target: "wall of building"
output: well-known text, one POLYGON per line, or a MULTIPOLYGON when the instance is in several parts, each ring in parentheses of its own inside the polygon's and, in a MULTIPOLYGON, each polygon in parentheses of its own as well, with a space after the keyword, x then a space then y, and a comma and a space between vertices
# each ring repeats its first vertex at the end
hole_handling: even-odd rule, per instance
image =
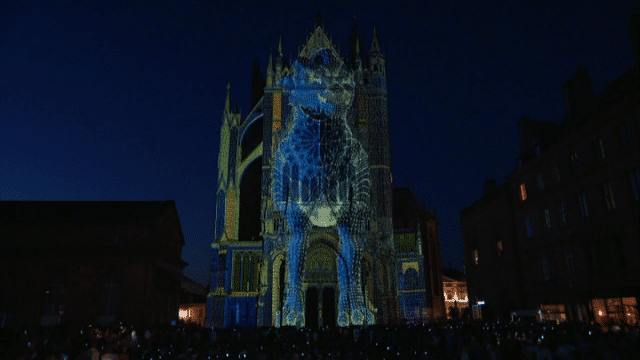
MULTIPOLYGON (((100 220, 100 225, 65 221, 55 221, 57 215, 51 214, 53 221, 43 225, 35 220, 30 226, 3 224, 1 231, 9 244, 0 255, 1 288, 2 300, 7 303, 5 325, 20 326, 51 325, 56 323, 79 324, 120 321, 142 326, 157 323, 166 323, 177 318, 182 272, 182 268, 187 264, 179 258, 183 240, 180 230, 167 225, 167 218, 163 215, 144 224, 115 225, 110 223, 111 219, 100 220)), ((0 207, 9 212, 18 205, 3 201, 0 207)), ((83 209, 83 202, 77 202, 76 207, 83 209)), ((165 213, 176 214, 173 209, 165 213)))
POLYGON ((600 110, 552 146, 519 167, 510 177, 514 218, 523 259, 523 278, 528 308, 543 305, 561 305, 566 318, 571 319, 585 318, 599 320, 593 304, 593 298, 637 298, 639 279, 638 238, 638 195, 634 191, 635 175, 640 160, 638 156, 638 119, 640 115, 640 95, 637 90, 618 98, 618 90, 611 89, 628 82, 632 72, 627 72, 599 96, 600 110))
MULTIPOLYGON (((521 150, 517 168, 509 175, 505 184, 486 194, 461 213, 461 223, 465 248, 465 258, 471 304, 482 298, 487 302, 483 310, 507 297, 510 308, 515 303, 519 309, 545 309, 547 320, 562 320, 594 321, 604 324, 609 320, 633 323, 638 321, 637 299, 640 294, 639 222, 640 192, 639 146, 640 132, 640 105, 639 74, 637 66, 628 70, 596 96, 587 71, 580 66, 573 77, 564 84, 563 90, 567 112, 562 124, 523 118, 519 123, 521 150), (503 251, 497 250, 496 243, 504 239, 503 251)), ((637 13, 632 19, 630 31, 638 31, 637 13)), ((632 36, 632 45, 637 48, 638 37, 632 36)))
POLYGON ((513 224, 513 217, 510 204, 510 189, 508 184, 504 184, 496 188, 486 188, 484 196, 469 207, 462 211, 460 220, 464 245, 464 252, 470 304, 475 305, 478 301, 485 300, 483 311, 486 317, 499 316, 507 316, 509 312, 521 306, 521 283, 517 269, 519 254, 513 224))

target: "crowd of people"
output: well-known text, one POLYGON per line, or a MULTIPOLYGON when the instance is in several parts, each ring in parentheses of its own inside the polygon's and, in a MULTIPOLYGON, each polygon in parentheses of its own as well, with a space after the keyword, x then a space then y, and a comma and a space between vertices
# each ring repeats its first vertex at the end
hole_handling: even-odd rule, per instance
POLYGON ((141 359, 147 360, 228 359, 406 359, 506 360, 517 359, 560 360, 601 359, 611 360, 640 359, 639 328, 622 325, 611 326, 606 332, 597 326, 578 323, 540 323, 520 320, 507 322, 459 321, 444 323, 394 327, 379 326, 313 329, 277 328, 210 329, 191 324, 179 324, 144 328, 135 328, 122 323, 109 327, 88 325, 78 328, 61 325, 50 328, 24 329, 0 329, 0 358, 32 360, 90 360, 141 359))

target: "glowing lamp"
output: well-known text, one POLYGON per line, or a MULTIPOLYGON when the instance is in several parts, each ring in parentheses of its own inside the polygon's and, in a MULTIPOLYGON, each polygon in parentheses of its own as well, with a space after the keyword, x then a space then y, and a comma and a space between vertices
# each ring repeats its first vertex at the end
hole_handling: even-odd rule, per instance
POLYGON ((189 311, 187 310, 180 309, 179 312, 179 317, 180 319, 184 319, 188 317, 189 315, 189 311))

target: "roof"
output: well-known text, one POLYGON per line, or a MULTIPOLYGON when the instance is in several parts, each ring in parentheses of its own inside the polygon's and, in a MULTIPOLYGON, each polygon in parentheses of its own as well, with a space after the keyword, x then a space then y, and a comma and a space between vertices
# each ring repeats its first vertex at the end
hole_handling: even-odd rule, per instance
MULTIPOLYGON (((392 209, 393 223, 394 230, 405 229, 416 229, 418 218, 423 219, 428 212, 415 194, 408 188, 393 187, 392 209)), ((426 231, 424 221, 421 221, 423 229, 421 231, 426 231)))
POLYGON ((408 208, 411 212, 420 211, 424 211, 424 206, 420 202, 417 196, 413 193, 411 189, 409 188, 393 187, 393 198, 394 208, 397 207, 408 208))
POLYGON ((340 57, 335 50, 331 40, 327 37, 323 30, 321 26, 316 25, 315 29, 312 35, 308 40, 306 44, 299 54, 300 57, 309 58, 315 54, 318 51, 322 49, 327 49, 333 53, 336 58, 340 59, 340 57))
POLYGON ((488 202, 494 199, 498 196, 505 192, 509 191, 509 182, 505 182, 494 188, 492 188, 489 192, 483 193, 483 195, 477 199, 470 205, 464 208, 460 213, 460 217, 462 218, 475 210, 479 206, 488 202))
POLYGON ((638 91, 637 69, 633 67, 626 71, 626 72, 611 83, 602 91, 598 97, 599 112, 602 113, 607 111, 610 107, 624 99, 624 97, 638 91))

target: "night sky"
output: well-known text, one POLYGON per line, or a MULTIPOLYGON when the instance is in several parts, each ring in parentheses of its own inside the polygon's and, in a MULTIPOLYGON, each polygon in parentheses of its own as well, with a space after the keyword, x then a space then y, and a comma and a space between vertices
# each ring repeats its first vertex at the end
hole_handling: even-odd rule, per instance
POLYGON ((429 5, 418 5, 414 2, 316 1, 303 5, 295 1, 281 1, 278 6, 231 1, 6 1, 0 4, 0 200, 176 200, 186 243, 182 258, 189 263, 184 274, 203 284, 207 284, 211 242, 213 238, 220 120, 228 81, 232 86, 232 104, 249 114, 251 67, 255 56, 265 74, 270 48, 277 49, 278 37, 282 32, 285 56, 296 55, 298 44, 311 32, 315 15, 321 11, 326 29, 345 56, 355 14, 368 52, 374 25, 387 62, 387 78, 394 186, 410 187, 429 209, 437 208, 444 266, 463 267, 460 211, 482 195, 484 178, 495 177, 499 185, 513 169, 519 146, 517 122, 523 116, 560 123, 565 113, 561 87, 582 63, 592 77, 596 94, 634 64, 627 28, 630 14, 639 10, 640 1, 544 1, 515 6, 513 1, 431 1, 429 5))

